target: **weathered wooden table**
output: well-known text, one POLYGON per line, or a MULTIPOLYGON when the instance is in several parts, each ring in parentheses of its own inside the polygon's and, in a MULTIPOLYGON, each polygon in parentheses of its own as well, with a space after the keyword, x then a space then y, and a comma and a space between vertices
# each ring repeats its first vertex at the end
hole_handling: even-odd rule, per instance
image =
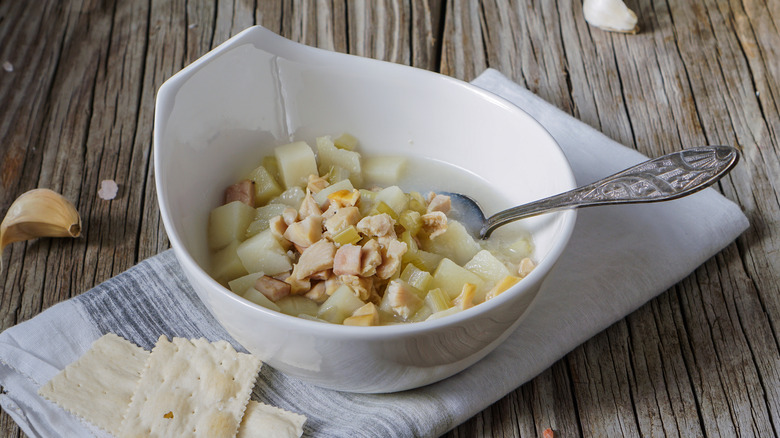
MULTIPOLYGON (((470 81, 487 67, 496 68, 557 106, 626 145, 652 156, 694 145, 736 144, 744 154, 740 165, 716 187, 741 206, 750 219, 751 229, 680 283, 567 355, 546 371, 449 433, 451 437, 536 436, 550 426, 561 436, 774 436, 780 431, 780 1, 628 1, 640 17, 641 34, 612 34, 591 27, 583 20, 580 1, 330 1, 165 1, 54 1, 0 0, 0 211, 4 212, 19 194, 36 187, 53 188, 75 202, 85 223, 82 239, 47 239, 11 245, 1 257, 5 268, 0 276, 0 323, 4 329, 32 317, 53 304, 76 295, 169 247, 155 200, 151 154, 153 106, 156 89, 174 73, 244 28, 258 23, 288 38, 317 47, 411 65, 470 81), (102 179, 117 180, 120 195, 109 203, 96 196, 102 179)), ((8 415, 1 414, 0 429, 3 436, 22 435, 8 415)))

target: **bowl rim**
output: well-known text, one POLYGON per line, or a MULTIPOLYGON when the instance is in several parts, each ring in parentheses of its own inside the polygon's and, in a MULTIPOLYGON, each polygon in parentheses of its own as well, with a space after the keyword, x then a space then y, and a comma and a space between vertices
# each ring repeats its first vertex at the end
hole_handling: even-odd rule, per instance
MULTIPOLYGON (((318 335, 325 334, 333 338, 356 340, 399 338, 459 325, 465 321, 490 312, 493 308, 501 306, 524 292, 523 283, 527 285, 542 281, 551 270, 565 249, 571 236, 576 222, 577 212, 573 209, 552 213, 562 218, 557 238, 545 256, 531 273, 507 291, 488 301, 437 320, 379 326, 361 327, 322 323, 284 314, 254 303, 234 293, 214 280, 194 259, 187 251, 168 211, 168 196, 162 178, 156 177, 155 182, 158 205, 165 229, 174 252, 183 268, 196 276, 198 282, 205 282, 207 287, 235 304, 248 307, 263 320, 288 326, 298 331, 317 330, 318 335)), ((274 55, 287 58, 294 55, 313 65, 336 62, 341 66, 346 62, 368 63, 392 69, 404 70, 409 74, 429 75, 451 86, 460 87, 508 111, 530 120, 541 130, 565 164, 564 174, 559 177, 573 189, 576 183, 571 165, 560 146, 546 129, 528 113, 507 100, 491 92, 455 78, 434 72, 410 66, 326 50, 294 42, 258 25, 250 27, 226 41, 175 74, 161 85, 156 95, 153 138, 154 175, 161 175, 161 161, 162 127, 168 114, 163 109, 186 80, 224 52, 235 47, 262 39, 264 46, 255 48, 274 55)), ((523 317, 532 306, 531 302, 515 322, 523 317)))

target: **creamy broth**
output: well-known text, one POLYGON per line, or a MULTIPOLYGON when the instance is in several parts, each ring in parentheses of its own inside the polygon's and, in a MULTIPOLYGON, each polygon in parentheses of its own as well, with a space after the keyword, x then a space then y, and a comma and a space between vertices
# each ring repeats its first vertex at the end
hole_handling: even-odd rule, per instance
POLYGON ((432 159, 407 157, 401 172, 386 174, 382 180, 371 179, 368 169, 356 174, 344 169, 361 169, 354 163, 372 161, 372 157, 336 148, 329 139, 319 138, 317 157, 309 146, 301 142, 277 147, 274 160, 266 159, 249 177, 226 189, 226 204, 213 210, 209 222, 209 239, 212 250, 212 276, 239 295, 262 306, 301 318, 347 325, 379 325, 403 322, 418 322, 447 316, 477 305, 502 293, 530 272, 534 268, 532 236, 518 224, 510 224, 485 241, 469 236, 461 224, 447 216, 449 201, 446 196, 433 196, 439 192, 461 193, 476 199, 487 215, 510 206, 483 178, 453 165, 432 159), (287 179, 286 185, 293 187, 290 177, 312 173, 301 169, 312 169, 316 172, 302 188, 264 190, 277 179, 287 179), (331 160, 342 163, 334 179, 333 167, 323 175, 315 175, 331 160), (359 186, 341 178, 353 179, 359 186), (321 139, 329 149, 322 149, 321 139))

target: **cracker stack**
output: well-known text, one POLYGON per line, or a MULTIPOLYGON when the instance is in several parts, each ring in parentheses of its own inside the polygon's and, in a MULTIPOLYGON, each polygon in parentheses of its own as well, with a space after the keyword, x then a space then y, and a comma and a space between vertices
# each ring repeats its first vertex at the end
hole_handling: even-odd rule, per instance
POLYGON ((189 340, 175 337, 172 341, 161 335, 151 353, 110 332, 97 340, 87 352, 39 389, 39 394, 68 411, 119 437, 260 437, 300 437, 303 432, 304 416, 250 400, 251 391, 262 363, 252 355, 236 352, 226 340, 211 343, 204 339, 189 340))

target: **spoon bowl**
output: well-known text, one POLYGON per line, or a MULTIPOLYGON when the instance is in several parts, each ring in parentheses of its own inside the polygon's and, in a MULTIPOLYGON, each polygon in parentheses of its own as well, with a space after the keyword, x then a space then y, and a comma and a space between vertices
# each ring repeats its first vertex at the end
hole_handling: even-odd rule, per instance
POLYGON ((556 195, 501 211, 487 218, 478 203, 466 195, 455 193, 448 193, 452 203, 452 217, 461 222, 472 235, 485 239, 498 227, 521 219, 564 209, 604 205, 657 202, 680 198, 696 192, 713 184, 730 171, 738 163, 739 155, 735 148, 727 146, 707 146, 679 151, 646 161, 590 184, 556 195))

